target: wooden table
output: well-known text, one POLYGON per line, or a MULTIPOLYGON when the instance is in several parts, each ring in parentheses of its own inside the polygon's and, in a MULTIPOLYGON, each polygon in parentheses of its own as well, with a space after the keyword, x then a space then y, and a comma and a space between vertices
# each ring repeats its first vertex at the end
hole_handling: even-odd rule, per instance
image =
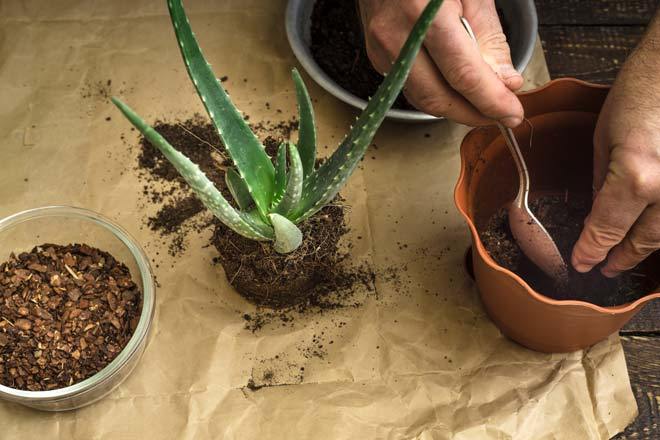
MULTIPOLYGON (((539 17, 540 33, 550 73, 553 78, 568 76, 599 83, 612 84, 619 69, 644 32, 645 27, 660 5, 660 0, 536 0, 539 17)), ((632 387, 637 400, 640 416, 616 439, 660 439, 660 302, 656 301, 647 307, 620 332, 629 370, 632 387)))

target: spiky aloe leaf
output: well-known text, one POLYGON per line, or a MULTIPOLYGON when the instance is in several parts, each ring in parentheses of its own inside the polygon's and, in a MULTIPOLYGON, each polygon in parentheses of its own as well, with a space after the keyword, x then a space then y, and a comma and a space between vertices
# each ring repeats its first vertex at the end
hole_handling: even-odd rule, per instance
POLYGON ((246 184, 239 174, 235 169, 230 167, 225 171, 225 181, 234 199, 242 211, 246 210, 254 204, 246 184))
POLYGON ((274 228, 275 233, 275 237, 274 249, 280 253, 290 253, 299 247, 302 242, 302 233, 295 224, 285 217, 275 213, 271 213, 269 217, 274 228))
POLYGON ((112 101, 135 127, 148 139, 151 144, 158 148, 173 165, 195 192, 203 203, 219 220, 239 234, 254 240, 271 240, 275 238, 274 230, 268 224, 253 216, 249 216, 234 209, 198 167, 184 155, 178 151, 164 138, 155 130, 145 122, 129 107, 120 100, 113 96, 112 101))
POLYGON ((281 143, 278 150, 275 167, 275 185, 272 206, 277 206, 281 201, 286 189, 287 179, 287 156, 286 152, 287 148, 287 143, 281 143))
POLYGON ((265 221, 256 207, 248 211, 239 212, 243 220, 255 229, 261 232, 266 236, 268 240, 275 240, 274 230, 271 224, 265 221))
POLYGON ((309 175, 315 170, 316 150, 316 132, 315 121, 312 103, 309 94, 300 74, 297 69, 293 69, 292 75, 296 90, 296 95, 298 104, 299 120, 299 138, 297 146, 302 162, 305 176, 309 175))
POLYGON ((391 70, 382 83, 355 124, 351 131, 338 148, 328 160, 306 179, 303 190, 303 195, 298 209, 290 216, 296 223, 314 214, 333 199, 357 166, 372 141, 376 131, 384 119, 386 112, 390 109, 400 92, 422 44, 428 29, 443 0, 431 0, 422 13, 411 32, 391 70))
POLYGON ((304 173, 303 166, 299 152, 295 145, 290 142, 289 147, 290 164, 288 180, 286 190, 279 204, 273 208, 273 212, 286 216, 294 209, 296 208, 301 199, 304 177, 304 173))
POLYGON ((274 168, 261 143, 252 131, 219 82, 203 55, 186 16, 181 0, 168 0, 168 5, 175 32, 187 70, 205 106, 219 133, 228 152, 245 181, 253 200, 265 219, 273 196, 274 168))

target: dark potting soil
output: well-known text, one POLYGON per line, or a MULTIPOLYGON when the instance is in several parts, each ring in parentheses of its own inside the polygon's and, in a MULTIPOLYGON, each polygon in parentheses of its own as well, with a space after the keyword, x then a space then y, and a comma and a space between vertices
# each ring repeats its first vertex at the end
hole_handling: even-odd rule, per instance
POLYGON ((337 303, 329 300, 328 295, 344 291, 358 283, 372 290, 374 274, 370 271, 346 268, 342 264, 348 254, 339 250, 339 242, 348 230, 344 218, 344 207, 339 204, 334 204, 326 207, 318 213, 299 225, 303 234, 303 244, 291 254, 280 254, 275 251, 270 243, 259 242, 242 237, 217 221, 212 241, 219 253, 217 260, 224 267, 227 277, 235 288, 245 297, 254 303, 263 306, 280 309, 299 305, 303 307, 319 307, 324 309, 336 307, 337 303))
MULTIPOLYGON (((169 142, 200 167, 209 179, 219 186, 224 184, 224 173, 221 166, 227 158, 224 153, 224 149, 214 126, 199 115, 185 121, 173 123, 158 121, 154 124, 154 128, 169 142)), ((138 168, 144 170, 159 180, 176 183, 184 187, 188 185, 171 163, 164 157, 160 151, 149 143, 145 138, 141 138, 140 145, 140 152, 138 156, 138 168)))
MULTIPOLYGON (((310 47, 312 55, 321 68, 335 81, 341 86, 353 94, 363 99, 367 99, 375 93, 383 78, 373 67, 367 55, 360 18, 358 12, 356 0, 316 0, 311 18, 311 43, 310 47)), ((408 102, 403 95, 399 95, 393 107, 403 109, 415 109, 408 102)))
MULTIPOLYGON (((342 87, 351 93, 365 100, 369 99, 376 91, 383 80, 383 76, 375 70, 370 61, 367 54, 357 0, 317 0, 314 5, 311 20, 311 41, 310 48, 313 57, 323 71, 342 87)), ((393 105, 394 108, 410 110, 415 110, 402 93, 393 105)), ((500 9, 498 10, 505 34, 508 35, 508 24, 503 20, 500 9)))
POLYGON ((132 280, 129 269, 108 253, 83 244, 66 245, 44 244, 27 253, 11 254, 8 260, 0 265, 0 384, 16 389, 38 391, 62 388, 77 383, 97 373, 112 361, 128 343, 138 323, 142 307, 141 292, 132 280))
MULTIPOLYGON (((569 281, 567 285, 557 285, 522 254, 510 231, 507 210, 502 207, 490 220, 480 233, 481 240, 489 253, 498 264, 518 274, 535 290, 551 298, 562 300, 571 299, 585 301, 602 306, 613 306, 632 302, 650 292, 658 286, 659 282, 646 275, 645 263, 613 279, 605 277, 599 272, 600 265, 587 274, 578 273, 569 265, 569 281)), ((580 235, 585 219, 590 212, 592 199, 590 194, 567 194, 564 196, 544 196, 531 202, 530 208, 554 239, 566 262, 570 262, 572 250, 580 235)))
MULTIPOLYGON (((186 248, 186 238, 189 233, 201 231, 209 226, 211 217, 203 215, 206 211, 199 199, 192 194, 184 180, 169 161, 153 146, 144 138, 140 138, 137 168, 144 183, 143 194, 151 203, 159 206, 158 211, 147 219, 147 226, 165 237, 172 238, 167 249, 172 256, 179 256, 186 248)), ((231 163, 226 154, 221 141, 213 124, 202 116, 196 115, 184 121, 171 122, 157 121, 153 127, 179 150, 197 164, 228 200, 232 200, 224 180, 224 171, 231 163)), ((274 156, 281 141, 288 138, 298 125, 296 118, 284 121, 266 121, 251 125, 256 133, 273 133, 264 139, 264 144, 269 155, 274 156)))

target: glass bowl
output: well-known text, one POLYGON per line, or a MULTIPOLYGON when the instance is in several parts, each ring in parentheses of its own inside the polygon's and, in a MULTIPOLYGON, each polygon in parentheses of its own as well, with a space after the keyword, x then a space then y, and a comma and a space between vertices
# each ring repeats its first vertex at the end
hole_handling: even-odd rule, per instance
POLYGON ((109 253, 129 268, 134 282, 141 288, 143 297, 141 314, 135 331, 128 343, 113 361, 96 374, 76 384, 63 388, 46 391, 29 391, 19 390, 0 385, 0 399, 47 411, 61 411, 79 408, 95 402, 105 396, 129 376, 139 360, 146 346, 155 308, 155 288, 152 273, 147 256, 134 239, 117 224, 97 213, 85 209, 63 206, 48 206, 20 212, 0 220, 0 262, 6 261, 11 252, 30 251, 33 247, 46 243, 66 245, 72 243, 84 243, 109 253))

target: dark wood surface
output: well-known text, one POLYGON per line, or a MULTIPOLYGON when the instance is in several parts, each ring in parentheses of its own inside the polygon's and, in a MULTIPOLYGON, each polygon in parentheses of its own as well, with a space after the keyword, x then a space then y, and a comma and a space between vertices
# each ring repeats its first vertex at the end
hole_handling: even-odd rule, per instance
POLYGON ((611 83, 628 54, 636 45, 643 33, 645 28, 660 4, 660 0, 536 0, 541 37, 552 77, 571 76, 599 83, 611 83))
MULTIPOLYGON (((618 71, 643 34, 646 26, 660 5, 660 0, 536 0, 539 17, 539 31, 552 78, 569 76, 604 84, 612 84, 618 71)), ((660 440, 660 300, 649 305, 632 320, 621 332, 622 341, 629 371, 632 389, 637 400, 640 416, 616 439, 647 439, 660 440)))

